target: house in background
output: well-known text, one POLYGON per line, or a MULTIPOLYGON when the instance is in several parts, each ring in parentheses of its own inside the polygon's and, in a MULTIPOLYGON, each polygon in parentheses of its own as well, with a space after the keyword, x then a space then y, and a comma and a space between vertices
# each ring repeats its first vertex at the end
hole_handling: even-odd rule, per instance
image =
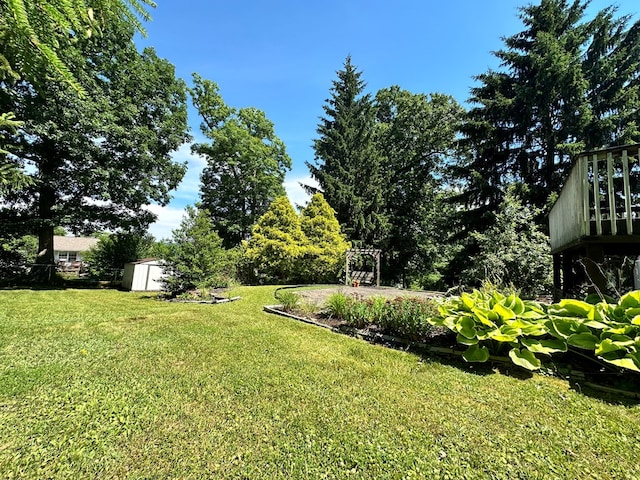
POLYGON ((148 258, 125 264, 122 282, 122 288, 133 291, 158 291, 162 290, 162 281, 166 275, 163 271, 163 261, 152 258, 148 258))
POLYGON ((53 243, 54 247, 54 258, 56 263, 62 266, 63 271, 72 270, 79 270, 82 265, 83 256, 90 248, 95 246, 98 242, 98 238, 86 237, 77 237, 61 236, 55 235, 53 243))

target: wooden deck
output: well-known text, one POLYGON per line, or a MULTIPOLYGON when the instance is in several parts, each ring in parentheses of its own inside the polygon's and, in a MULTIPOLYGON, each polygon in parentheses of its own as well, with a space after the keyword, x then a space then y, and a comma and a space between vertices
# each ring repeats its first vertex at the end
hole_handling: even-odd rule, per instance
MULTIPOLYGON (((554 259, 554 283, 565 292, 567 286, 573 283, 570 264, 573 257, 586 257, 600 264, 606 255, 640 255, 640 143, 588 152, 580 154, 549 216, 549 224, 551 248, 554 259)), ((598 274, 595 270, 589 274, 596 285, 605 279, 597 279, 598 274)))

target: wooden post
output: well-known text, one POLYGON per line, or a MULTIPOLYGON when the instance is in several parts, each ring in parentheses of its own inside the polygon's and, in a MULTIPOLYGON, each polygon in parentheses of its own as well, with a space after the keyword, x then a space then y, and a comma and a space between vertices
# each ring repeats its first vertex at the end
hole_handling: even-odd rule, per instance
POLYGON ((561 298, 562 288, 561 269, 562 267, 560 254, 553 254, 553 285, 554 283, 553 298, 554 302, 558 302, 561 298))
POLYGON ((572 261, 573 259, 571 253, 567 252, 563 252, 562 259, 562 296, 566 298, 569 296, 569 292, 574 289, 575 283, 575 278, 573 274, 572 267, 572 261))
POLYGON ((617 225, 616 220, 617 218, 616 213, 615 196, 613 180, 613 159, 612 154, 610 151, 607 155, 607 175, 608 189, 610 218, 611 228, 611 235, 613 236, 617 235, 617 225))
POLYGON ((630 181, 629 174, 628 155, 627 150, 622 151, 623 174, 624 186, 625 206, 626 222, 627 234, 633 234, 633 227, 631 207, 631 202, 630 181))
POLYGON ((584 156, 579 159, 581 171, 581 186, 583 210, 583 217, 582 234, 586 236, 590 235, 589 197, 588 178, 588 156, 584 156))
POLYGON ((593 182, 594 204, 595 217, 596 227, 596 235, 602 235, 602 221, 600 201, 599 173, 598 170, 598 155, 594 153, 593 158, 593 175, 594 177, 593 182))

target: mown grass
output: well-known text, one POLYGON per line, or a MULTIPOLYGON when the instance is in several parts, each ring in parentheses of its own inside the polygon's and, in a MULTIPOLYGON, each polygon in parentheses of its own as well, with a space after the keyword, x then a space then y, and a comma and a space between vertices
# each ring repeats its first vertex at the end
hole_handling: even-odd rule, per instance
POLYGON ((480 373, 369 344, 296 321, 263 313, 262 306, 273 302, 273 287, 239 288, 240 302, 216 305, 164 303, 140 294, 104 290, 28 291, 1 291, 0 301, 0 478, 541 478, 640 478, 640 407, 604 401, 576 392, 560 379, 538 376, 522 379, 487 370, 480 373))

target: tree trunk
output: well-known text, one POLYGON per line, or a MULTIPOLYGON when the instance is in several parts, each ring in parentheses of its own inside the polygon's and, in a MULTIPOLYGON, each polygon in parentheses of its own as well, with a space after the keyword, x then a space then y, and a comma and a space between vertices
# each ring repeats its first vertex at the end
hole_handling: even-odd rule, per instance
POLYGON ((54 168, 47 161, 43 161, 41 168, 42 182, 39 189, 38 210, 39 223, 38 232, 38 252, 35 263, 31 271, 31 276, 34 283, 51 285, 56 282, 56 270, 53 241, 54 233, 53 210, 55 203, 56 196, 55 191, 47 179, 52 177, 54 168))

